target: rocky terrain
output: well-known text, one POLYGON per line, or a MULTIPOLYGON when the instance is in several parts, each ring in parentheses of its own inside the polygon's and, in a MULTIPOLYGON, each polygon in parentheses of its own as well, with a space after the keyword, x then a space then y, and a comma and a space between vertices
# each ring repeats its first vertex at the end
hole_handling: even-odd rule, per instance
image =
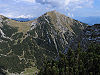
POLYGON ((100 43, 100 24, 95 24, 92 26, 88 26, 85 31, 86 39, 91 42, 93 42, 100 43))
POLYGON ((47 58, 49 59, 56 58, 59 53, 59 51, 64 51, 68 45, 69 45, 72 40, 79 36, 82 32, 88 25, 80 22, 76 20, 70 18, 66 16, 55 11, 50 11, 52 12, 48 12, 36 19, 32 21, 24 22, 17 22, 19 21, 12 20, 1 15, 0 18, 0 66, 2 66, 5 68, 7 72, 12 73, 19 73, 22 75, 28 75, 27 73, 29 73, 29 75, 33 74, 37 73, 40 68, 43 64, 42 64, 44 59, 47 58))
POLYGON ((66 53, 66 49, 67 51, 69 47, 70 49, 70 47, 74 49, 72 50, 76 50, 77 48, 78 43, 80 43, 81 47, 84 51, 85 48, 86 50, 88 46, 93 43, 98 44, 100 44, 100 24, 93 24, 95 25, 88 26, 83 30, 79 36, 72 40, 65 50, 66 53))

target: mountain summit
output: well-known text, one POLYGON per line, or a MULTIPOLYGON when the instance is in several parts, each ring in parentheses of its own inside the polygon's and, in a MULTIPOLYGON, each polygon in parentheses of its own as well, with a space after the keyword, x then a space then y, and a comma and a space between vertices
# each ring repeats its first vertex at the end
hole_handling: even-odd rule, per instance
POLYGON ((9 73, 20 73, 26 75, 27 75, 27 70, 29 70, 34 69, 34 73, 35 73, 41 68, 39 67, 43 65, 43 60, 46 58, 50 59, 52 58, 56 58, 59 53, 59 51, 64 51, 67 46, 68 45, 69 45, 71 41, 77 37, 87 26, 87 25, 76 20, 70 18, 60 13, 55 11, 50 11, 52 12, 48 12, 36 19, 32 21, 24 22, 20 22, 9 19, 4 17, 5 18, 0 17, 0 53, 0 66, 1 66, 5 67, 8 72, 9 70, 9 73))

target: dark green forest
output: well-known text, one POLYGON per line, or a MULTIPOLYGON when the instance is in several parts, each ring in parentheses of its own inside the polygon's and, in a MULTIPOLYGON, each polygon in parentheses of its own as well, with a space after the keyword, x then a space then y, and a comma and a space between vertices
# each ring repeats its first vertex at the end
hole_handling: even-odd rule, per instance
MULTIPOLYGON (((50 60, 45 58, 44 63, 39 72, 38 75, 100 75, 100 45, 98 44, 94 44, 88 45, 90 46, 86 49, 85 50, 81 49, 80 44, 78 44, 77 50, 72 50, 70 47, 66 54, 64 54, 61 52, 59 52, 59 57, 58 55, 57 59, 50 60)), ((2 75, 6 75, 6 74, 3 69, 4 69, 1 65, 0 67, 0 74, 2 75)))
POLYGON ((100 45, 98 44, 91 44, 86 50, 82 50, 80 46, 80 45, 79 43, 77 50, 75 50, 69 49, 67 52, 67 54, 63 54, 62 52, 59 52, 59 56, 58 59, 54 60, 49 60, 45 59, 44 63, 43 68, 42 67, 38 75, 100 75, 100 45))

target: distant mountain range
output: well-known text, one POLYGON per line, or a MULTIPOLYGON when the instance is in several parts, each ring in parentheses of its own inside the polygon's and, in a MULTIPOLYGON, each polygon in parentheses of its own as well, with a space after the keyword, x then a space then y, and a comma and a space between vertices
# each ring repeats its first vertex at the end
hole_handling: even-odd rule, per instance
POLYGON ((10 19, 14 20, 22 22, 25 22, 30 21, 36 19, 36 17, 32 18, 12 18, 10 19))
MULTIPOLYGON (((73 18, 84 23, 88 24, 89 25, 100 24, 100 16, 91 16, 89 17, 77 17, 73 18)), ((32 18, 10 18, 17 21, 24 22, 30 21, 36 19, 36 17, 32 18)))
POLYGON ((89 25, 100 24, 100 16, 91 16, 89 17, 76 17, 75 19, 80 21, 89 25))

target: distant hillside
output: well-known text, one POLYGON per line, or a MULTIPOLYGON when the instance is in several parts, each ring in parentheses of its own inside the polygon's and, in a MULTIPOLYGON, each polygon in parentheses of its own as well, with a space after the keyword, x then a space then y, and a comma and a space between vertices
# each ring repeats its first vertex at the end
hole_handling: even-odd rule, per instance
POLYGON ((92 16, 88 17, 76 17, 75 19, 79 20, 80 21, 89 25, 100 24, 100 16, 92 16))

